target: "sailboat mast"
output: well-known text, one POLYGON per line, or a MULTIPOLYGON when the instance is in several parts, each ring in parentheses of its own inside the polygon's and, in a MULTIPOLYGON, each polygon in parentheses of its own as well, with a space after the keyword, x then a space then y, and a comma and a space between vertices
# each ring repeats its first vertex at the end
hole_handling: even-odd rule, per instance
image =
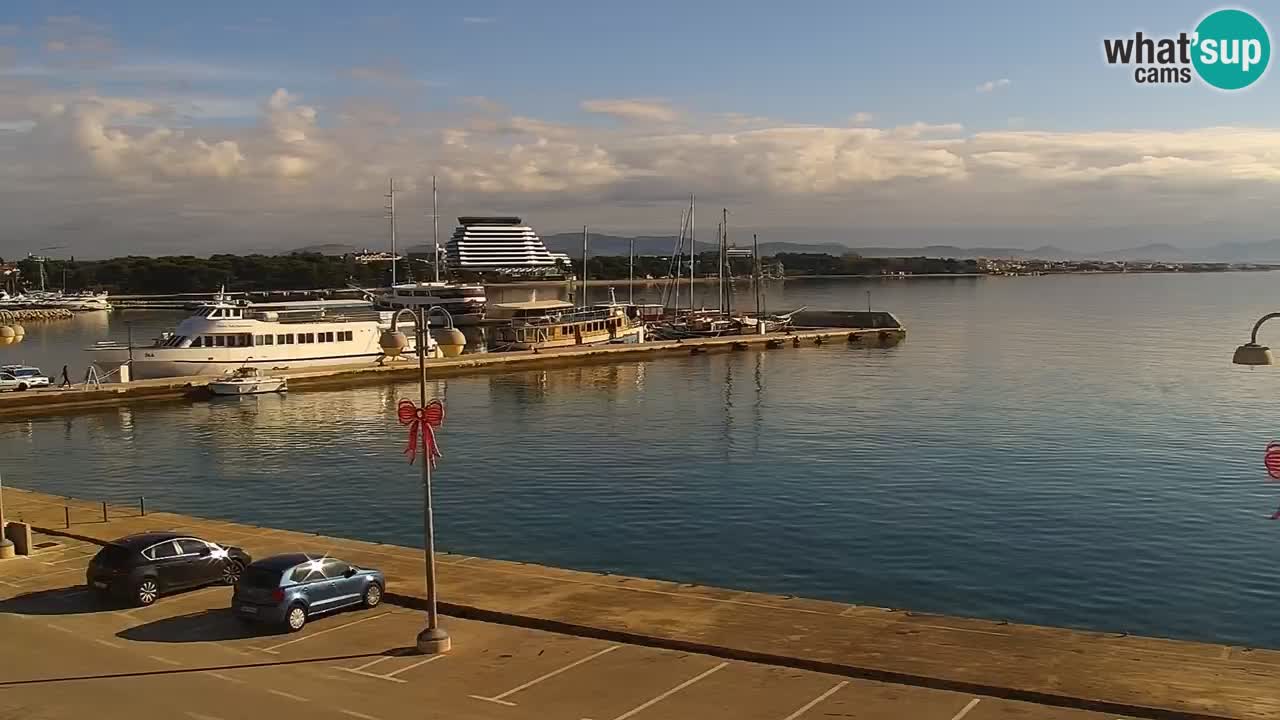
POLYGON ((434 278, 435 282, 440 283, 440 250, 438 240, 438 202, 436 176, 432 175, 433 215, 433 258, 434 278))
POLYGON ((721 236, 719 250, 719 276, 720 312, 724 314, 729 312, 728 294, 725 283, 726 279, 727 251, 727 208, 722 208, 721 236))
POLYGON ((583 231, 582 277, 581 284, 581 307, 587 308, 587 284, 588 272, 587 268, 588 256, 588 233, 587 226, 584 226, 583 231))
POLYGON ((762 306, 762 300, 760 282, 760 267, 758 251, 758 235, 753 232, 753 289, 755 294, 756 306, 756 315, 759 331, 763 334, 765 329, 762 306))
POLYGON ((388 214, 386 217, 390 220, 390 242, 392 259, 391 260, 391 285, 394 289, 397 281, 397 262, 395 208, 395 193, 394 178, 389 178, 389 191, 386 197, 388 201, 386 207, 388 214))
POLYGON ((632 237, 629 242, 629 303, 634 304, 634 261, 635 257, 634 250, 635 239, 632 237))
POLYGON ((695 203, 693 194, 691 194, 689 211, 690 241, 689 294, 689 308, 691 313, 694 308, 694 265, 696 257, 696 253, 695 249, 696 245, 695 226, 694 221, 695 217, 694 213, 695 203))

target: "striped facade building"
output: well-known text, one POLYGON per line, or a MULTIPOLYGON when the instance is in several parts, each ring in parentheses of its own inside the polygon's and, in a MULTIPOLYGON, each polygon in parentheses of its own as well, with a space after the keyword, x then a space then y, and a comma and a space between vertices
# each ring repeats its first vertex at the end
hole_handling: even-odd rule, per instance
POLYGON ((477 272, 497 272, 506 274, 535 275, 552 274, 561 271, 557 258, 545 246, 537 234, 518 217, 458 217, 459 224, 447 244, 447 261, 450 268, 456 271, 477 272))

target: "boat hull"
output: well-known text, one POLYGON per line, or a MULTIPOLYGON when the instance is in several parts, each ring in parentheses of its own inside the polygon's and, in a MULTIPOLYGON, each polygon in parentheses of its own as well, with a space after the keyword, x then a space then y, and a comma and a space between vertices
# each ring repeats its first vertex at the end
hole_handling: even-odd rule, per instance
POLYGON ((232 396, 283 392, 287 390, 287 381, 281 378, 257 380, 252 382, 216 381, 210 382, 207 387, 212 394, 222 396, 232 396))
MULTIPOLYGON (((143 349, 135 348, 130 374, 133 379, 154 379, 172 377, 220 376, 245 366, 256 367, 264 371, 341 366, 372 366, 387 362, 406 362, 416 356, 407 352, 398 360, 385 359, 381 352, 352 356, 303 359, 261 359, 229 358, 225 360, 172 357, 161 357, 147 358, 143 349)), ((93 364, 104 372, 110 372, 129 362, 127 349, 121 350, 94 350, 93 364)), ((427 357, 440 357, 439 351, 434 349, 427 357)))

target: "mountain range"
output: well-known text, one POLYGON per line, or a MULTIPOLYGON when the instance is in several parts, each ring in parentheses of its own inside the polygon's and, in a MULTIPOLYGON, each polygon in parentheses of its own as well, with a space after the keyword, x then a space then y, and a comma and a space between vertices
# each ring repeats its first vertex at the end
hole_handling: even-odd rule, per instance
MULTIPOLYGON (((1280 262, 1280 238, 1255 242, 1225 242, 1202 248, 1184 248, 1165 243, 1156 243, 1102 252, 1079 252, 1048 245, 1030 249, 1006 247, 960 247, 948 245, 933 245, 913 247, 852 247, 838 243, 765 242, 760 244, 760 255, 769 256, 784 253, 816 253, 839 255, 852 252, 865 257, 916 257, 973 258, 977 257, 1055 260, 1120 260, 1186 262, 1280 262)), ((670 256, 675 245, 675 236, 643 236, 629 237, 590 233, 588 239, 589 254, 593 256, 626 256, 633 241, 636 255, 670 256)), ((582 253, 582 235, 575 233, 557 233, 541 238, 549 249, 578 259, 582 253)), ((298 248, 292 251, 336 255, 362 251, 358 246, 331 243, 298 248)), ((405 250, 412 253, 430 253, 430 245, 416 245, 405 250)), ((711 250, 714 246, 709 242, 698 242, 699 251, 711 250)))

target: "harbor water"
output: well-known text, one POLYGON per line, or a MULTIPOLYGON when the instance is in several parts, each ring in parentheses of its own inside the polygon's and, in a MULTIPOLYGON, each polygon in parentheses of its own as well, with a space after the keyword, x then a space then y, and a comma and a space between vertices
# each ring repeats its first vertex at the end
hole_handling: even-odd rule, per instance
MULTIPOLYGON (((1280 505, 1280 483, 1267 480, 1261 452, 1280 435, 1280 369, 1232 367, 1231 355, 1258 317, 1274 308, 1271 273, 803 281, 772 284, 769 309, 867 307, 893 311, 909 329, 903 345, 880 349, 831 344, 437 380, 430 387, 448 406, 436 483, 438 543, 459 553, 930 612, 1279 648, 1280 523, 1267 519, 1280 505)), ((420 478, 401 453, 407 436, 394 415, 397 400, 417 397, 413 384, 113 408, 26 419, 0 418, 0 469, 7 484, 83 498, 128 502, 145 495, 149 507, 328 534, 421 546, 420 478)), ((37 362, 53 375, 66 362, 82 377, 84 344, 125 335, 128 320, 136 340, 172 327, 178 315, 126 312, 29 327, 25 342, 0 349, 0 362, 37 362)))

